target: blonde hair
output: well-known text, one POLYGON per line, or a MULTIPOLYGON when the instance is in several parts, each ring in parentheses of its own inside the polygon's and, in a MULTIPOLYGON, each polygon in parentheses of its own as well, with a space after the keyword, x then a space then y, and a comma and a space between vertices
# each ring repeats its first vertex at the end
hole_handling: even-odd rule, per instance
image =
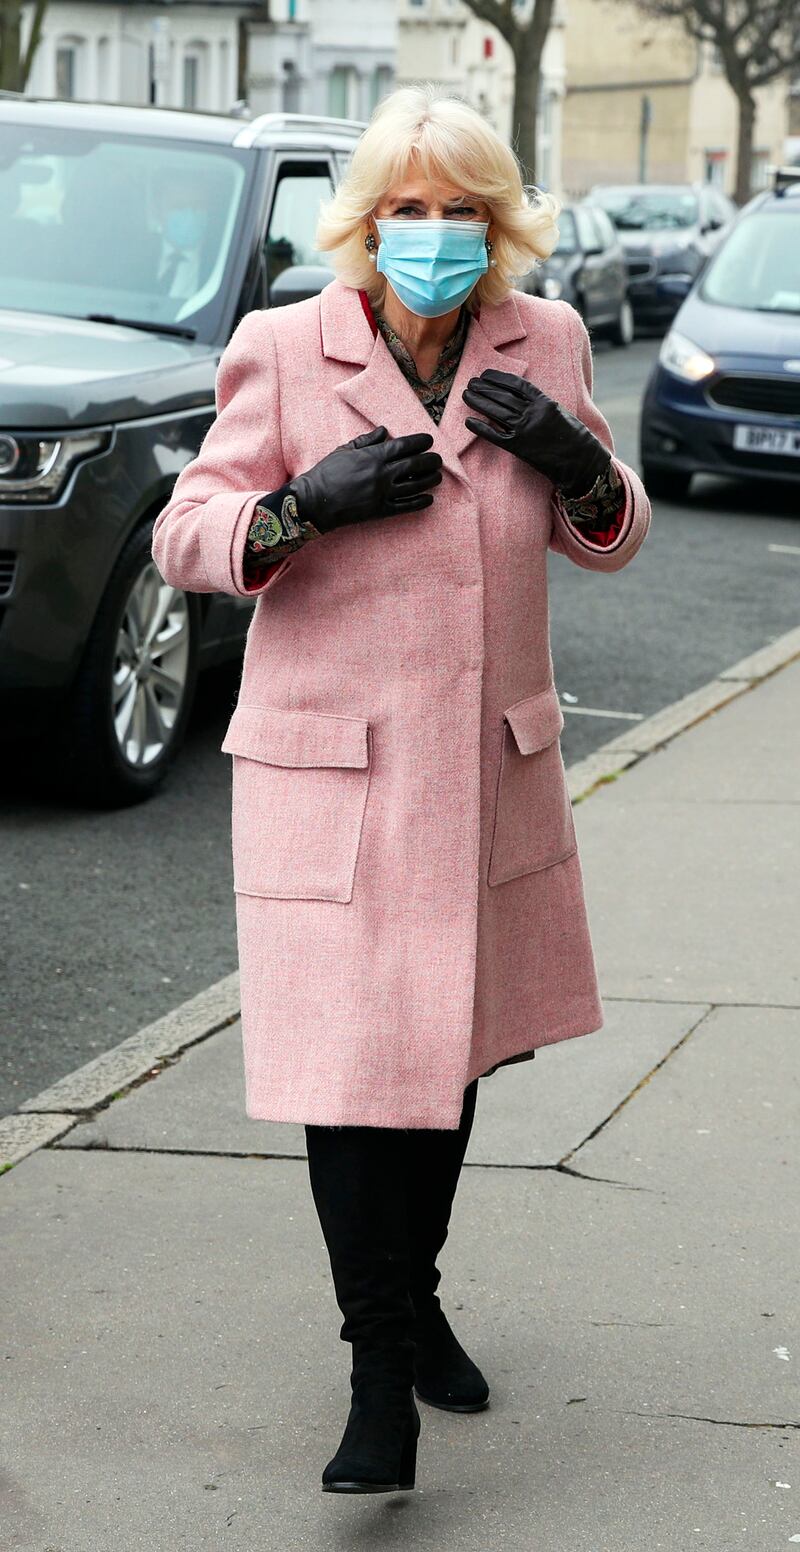
POLYGON ((558 239, 557 216, 560 206, 555 197, 523 184, 520 165, 514 153, 477 111, 460 99, 440 95, 432 85, 400 88, 380 102, 357 145, 346 173, 333 198, 322 208, 316 239, 319 250, 330 253, 332 265, 343 283, 366 292, 371 302, 381 304, 386 282, 369 258, 365 243, 370 215, 385 192, 411 172, 481 198, 489 206, 495 264, 481 277, 469 299, 495 305, 506 297, 517 278, 531 271, 537 260, 548 258, 558 239))

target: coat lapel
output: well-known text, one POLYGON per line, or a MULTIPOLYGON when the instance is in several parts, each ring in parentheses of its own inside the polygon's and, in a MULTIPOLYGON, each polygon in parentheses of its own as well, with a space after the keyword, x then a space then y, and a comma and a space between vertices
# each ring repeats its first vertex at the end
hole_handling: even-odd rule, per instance
POLYGON ((380 334, 374 337, 357 292, 337 281, 324 289, 319 297, 323 355, 363 368, 337 384, 334 392, 372 427, 385 423, 392 435, 426 432, 433 435, 433 448, 441 454, 444 466, 459 480, 467 479, 460 460, 465 449, 476 437, 465 425, 465 417, 470 412, 461 395, 470 378, 490 367, 523 375, 527 368, 526 335, 513 294, 497 307, 482 307, 480 316, 471 321, 461 359, 440 425, 436 426, 394 360, 380 334), (516 353, 507 353, 502 347, 521 341, 516 353))

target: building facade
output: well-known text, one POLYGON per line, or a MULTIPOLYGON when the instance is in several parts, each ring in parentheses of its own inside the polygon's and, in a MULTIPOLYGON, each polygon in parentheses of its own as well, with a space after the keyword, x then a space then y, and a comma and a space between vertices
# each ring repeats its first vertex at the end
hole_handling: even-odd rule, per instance
MULTIPOLYGON (((242 21, 257 7, 238 0, 219 0, 211 6, 198 3, 141 5, 128 0, 50 0, 45 14, 43 31, 26 87, 31 95, 229 112, 239 96, 239 56, 242 21)), ((27 38, 32 18, 31 6, 25 12, 23 38, 27 38)))
MULTIPOLYGON (((462 97, 479 109, 503 138, 513 143, 512 111, 514 91, 514 68, 511 50, 495 28, 478 20, 463 0, 398 0, 397 84, 424 80, 462 97)), ((555 7, 554 21, 543 52, 538 133, 538 164, 534 174, 537 185, 559 193, 561 182, 561 117, 565 89, 563 5, 555 7)))
MULTIPOLYGON (((737 103, 711 48, 691 41, 681 24, 647 19, 635 5, 615 0, 566 0, 565 57, 568 82, 563 117, 563 168, 565 192, 577 198, 596 183, 710 181, 731 195, 735 184, 737 103)), ((753 184, 758 188, 769 164, 782 160, 788 127, 787 82, 776 81, 758 91, 753 184)))
POLYGON ((366 120, 379 100, 394 87, 397 40, 397 0, 271 0, 268 19, 252 17, 247 25, 248 43, 245 85, 247 101, 253 113, 280 111, 327 115, 366 120))

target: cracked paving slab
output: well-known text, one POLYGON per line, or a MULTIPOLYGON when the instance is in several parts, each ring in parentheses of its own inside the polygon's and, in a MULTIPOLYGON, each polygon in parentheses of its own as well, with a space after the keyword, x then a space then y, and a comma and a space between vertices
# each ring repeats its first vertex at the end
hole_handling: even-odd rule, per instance
MULTIPOLYGON (((487 1077, 480 1085, 476 1123, 467 1158, 468 1164, 500 1164, 531 1167, 554 1166, 588 1137, 691 1030, 706 1010, 699 1005, 607 1003, 605 1028, 595 1034, 544 1049, 532 1060, 487 1077)), ((93 1121, 79 1124, 64 1139, 64 1147, 167 1148, 212 1153, 306 1155, 303 1126, 252 1121, 245 1116, 240 1026, 239 1022, 190 1050, 152 1081, 113 1103, 93 1121)))
POLYGON ((797 1434, 792 1428, 719 1427, 712 1420, 793 1422, 788 1365, 772 1355, 797 1309, 794 1265, 787 1262, 783 1226, 769 1207, 772 1180, 760 1178, 748 1223, 720 1215, 721 1173, 691 1195, 680 1172, 657 1192, 623 1193, 549 1172, 472 1169, 463 1175, 443 1263, 443 1297, 464 1342, 486 1370, 494 1389, 489 1411, 464 1419, 423 1408, 417 1493, 375 1502, 332 1502, 320 1492, 319 1474, 340 1438, 346 1412, 348 1362, 304 1162, 47 1150, 27 1159, 6 1178, 2 1203, 6 1265, 4 1401, 13 1419, 4 1453, 5 1535, 13 1552, 42 1552, 48 1544, 79 1552, 173 1552, 181 1546, 236 1552, 398 1547, 444 1552, 531 1551, 637 1552, 780 1546, 793 1532, 792 1496, 775 1485, 796 1480, 797 1434))

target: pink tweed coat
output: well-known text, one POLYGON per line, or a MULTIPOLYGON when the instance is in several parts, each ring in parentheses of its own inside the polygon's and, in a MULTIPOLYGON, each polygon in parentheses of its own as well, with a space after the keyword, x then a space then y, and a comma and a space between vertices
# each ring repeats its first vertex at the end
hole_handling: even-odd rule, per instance
POLYGON ((585 568, 614 572, 634 557, 649 527, 649 504, 635 472, 617 462, 628 494, 623 529, 608 549, 591 543, 565 520, 546 478, 468 431, 461 389, 487 366, 524 375, 578 416, 611 448, 610 430, 591 400, 591 358, 586 330, 572 307, 515 293, 473 321, 441 424, 436 427, 363 312, 358 294, 335 280, 316 299, 243 317, 222 357, 217 376, 217 418, 154 525, 153 556, 164 579, 180 588, 245 595, 242 551, 256 501, 342 443, 380 423, 393 435, 430 431, 443 460, 443 478, 430 509, 346 527, 309 542, 267 574, 249 626, 239 697, 221 748, 232 756, 232 846, 240 972, 247 1115, 274 1121, 452 1129, 459 1123, 464 1087, 474 1078, 549 1043, 595 1031, 603 1020, 559 737, 563 724, 550 653, 546 562, 548 546, 585 568))

